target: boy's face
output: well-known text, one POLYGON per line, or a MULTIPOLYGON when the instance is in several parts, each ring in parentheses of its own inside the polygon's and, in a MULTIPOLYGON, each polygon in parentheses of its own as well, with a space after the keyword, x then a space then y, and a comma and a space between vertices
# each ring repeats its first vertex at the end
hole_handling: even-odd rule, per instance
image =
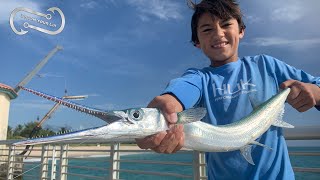
POLYGON ((199 19, 197 28, 197 32, 199 43, 195 45, 199 48, 201 48, 205 55, 210 58, 211 62, 211 66, 217 67, 228 63, 237 61, 238 57, 238 49, 239 41, 244 35, 244 30, 239 31, 239 25, 236 19, 233 18, 228 20, 222 20, 218 18, 214 18, 208 13, 204 13, 199 19))

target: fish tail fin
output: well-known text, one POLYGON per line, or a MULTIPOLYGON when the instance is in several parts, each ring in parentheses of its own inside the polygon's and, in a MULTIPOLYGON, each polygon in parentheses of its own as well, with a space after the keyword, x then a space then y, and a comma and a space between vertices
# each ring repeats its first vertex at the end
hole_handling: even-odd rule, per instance
POLYGON ((205 116, 207 112, 206 108, 200 107, 198 108, 191 108, 181 112, 176 115, 178 115, 178 119, 177 124, 184 124, 193 122, 198 121, 199 121, 205 116))
POLYGON ((276 117, 272 125, 277 127, 288 128, 294 128, 294 126, 288 123, 283 120, 283 116, 285 111, 284 107, 284 103, 280 112, 279 110, 279 112, 276 117))
POLYGON ((251 154, 252 145, 247 145, 243 147, 240 149, 241 156, 242 155, 247 161, 248 162, 252 165, 256 165, 255 164, 253 161, 251 154))
MULTIPOLYGON (((251 154, 252 149, 252 145, 247 145, 245 146, 241 148, 240 147, 240 152, 241 154, 247 161, 249 163, 252 165, 256 165, 255 164, 253 161, 251 154)), ((260 143, 256 141, 253 141, 249 144, 254 144, 260 146, 261 146, 270 150, 272 150, 272 148, 270 148, 270 147, 260 143)))
POLYGON ((260 143, 256 141, 252 141, 251 144, 253 144, 269 149, 267 150, 272 150, 272 148, 266 145, 260 143))

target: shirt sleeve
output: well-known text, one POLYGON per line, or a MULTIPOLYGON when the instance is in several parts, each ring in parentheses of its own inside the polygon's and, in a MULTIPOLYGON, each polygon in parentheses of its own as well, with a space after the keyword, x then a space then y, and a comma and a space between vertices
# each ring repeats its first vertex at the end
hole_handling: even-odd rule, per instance
POLYGON ((181 102, 184 109, 188 109, 196 105, 199 101, 201 96, 202 88, 202 78, 201 74, 199 70, 193 69, 188 69, 180 78, 174 79, 170 81, 170 82, 164 91, 163 94, 172 94, 181 102))
MULTIPOLYGON (((279 85, 287 80, 291 79, 300 81, 306 83, 311 83, 317 85, 320 89, 320 77, 315 77, 309 74, 304 71, 291 66, 285 63, 284 62, 274 58, 272 58, 273 60, 273 66, 276 78, 277 78, 278 84, 279 85)), ((316 107, 320 112, 320 106, 316 106, 316 107)), ((270 58, 272 57, 267 57, 270 58)))

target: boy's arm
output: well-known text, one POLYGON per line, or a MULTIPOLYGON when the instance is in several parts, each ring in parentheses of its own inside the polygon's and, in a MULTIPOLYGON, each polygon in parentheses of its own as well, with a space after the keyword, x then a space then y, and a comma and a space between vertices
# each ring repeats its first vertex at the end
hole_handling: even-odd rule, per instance
POLYGON ((154 135, 152 135, 142 139, 136 139, 136 142, 141 149, 151 149, 159 153, 174 153, 182 148, 184 142, 184 138, 183 125, 173 125, 177 120, 177 112, 182 112, 183 108, 180 102, 172 95, 168 94, 163 94, 165 95, 155 97, 149 104, 148 107, 159 108, 162 112, 169 124, 170 130, 164 131, 154 135))
POLYGON ((275 58, 266 55, 265 58, 269 60, 265 62, 270 62, 272 71, 274 71, 277 81, 281 88, 291 87, 291 91, 288 96, 287 101, 293 107, 300 112, 304 112, 308 110, 313 107, 316 107, 320 112, 320 77, 315 77, 309 74, 304 71, 291 66, 275 58))
POLYGON ((304 112, 314 107, 315 105, 320 111, 320 89, 317 85, 309 83, 305 83, 295 80, 287 80, 281 84, 281 88, 285 88, 290 87, 291 91, 287 98, 287 102, 293 107, 300 112, 304 112))

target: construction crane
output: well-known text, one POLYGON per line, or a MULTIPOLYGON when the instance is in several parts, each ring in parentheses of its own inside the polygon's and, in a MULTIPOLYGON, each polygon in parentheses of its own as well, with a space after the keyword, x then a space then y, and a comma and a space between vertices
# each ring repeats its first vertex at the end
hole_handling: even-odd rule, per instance
MULTIPOLYGON (((24 86, 30 82, 31 80, 44 66, 55 53, 63 49, 63 47, 59 45, 58 45, 48 53, 36 66, 32 71, 25 76, 25 78, 20 81, 16 86, 14 90, 17 94, 19 92, 21 88, 19 87, 24 86)), ((30 138, 34 136, 38 133, 41 128, 42 123, 46 121, 51 115, 59 106, 59 104, 57 103, 51 108, 38 124, 39 125, 35 126, 31 133, 29 135, 30 138)), ((64 96, 64 98, 69 99, 67 98, 74 99, 82 99, 86 97, 87 96, 64 96)), ((30 147, 31 146, 26 146, 25 150, 21 153, 20 154, 22 155, 26 153, 30 147)))
POLYGON ((18 93, 20 90, 20 86, 24 86, 28 83, 29 83, 32 78, 38 73, 54 54, 58 51, 63 49, 62 46, 57 45, 54 49, 49 52, 47 56, 45 56, 45 58, 39 62, 39 64, 20 82, 18 84, 15 88, 15 92, 18 93))

